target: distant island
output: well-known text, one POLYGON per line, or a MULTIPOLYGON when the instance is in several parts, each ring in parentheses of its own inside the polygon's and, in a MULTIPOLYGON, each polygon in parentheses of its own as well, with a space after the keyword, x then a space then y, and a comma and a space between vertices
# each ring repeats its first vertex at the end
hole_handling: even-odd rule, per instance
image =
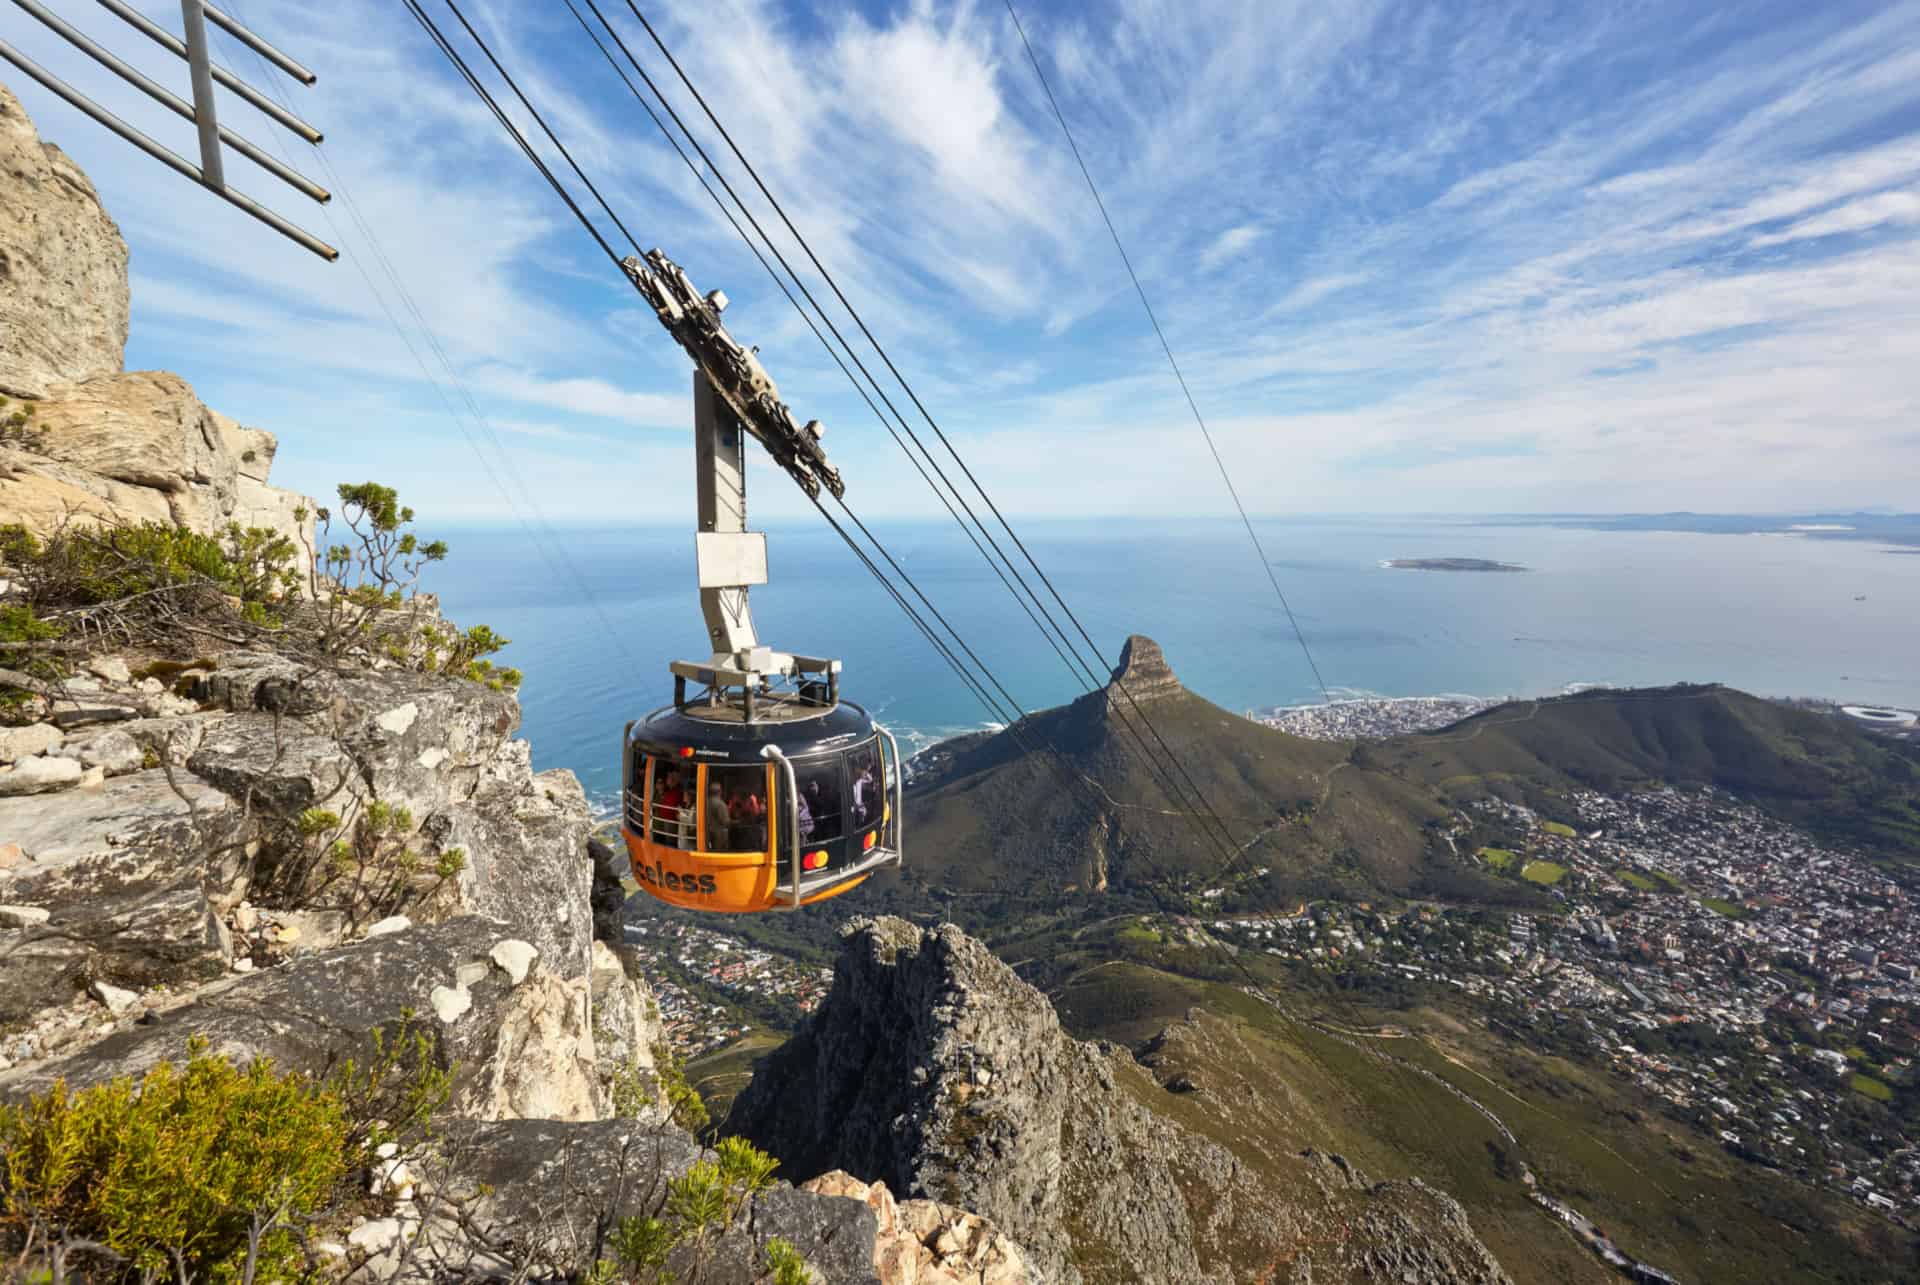
POLYGON ((1475 558, 1449 557, 1438 558, 1392 559, 1381 564, 1386 568, 1437 571, 1476 572, 1527 572, 1527 567, 1517 564, 1475 558))

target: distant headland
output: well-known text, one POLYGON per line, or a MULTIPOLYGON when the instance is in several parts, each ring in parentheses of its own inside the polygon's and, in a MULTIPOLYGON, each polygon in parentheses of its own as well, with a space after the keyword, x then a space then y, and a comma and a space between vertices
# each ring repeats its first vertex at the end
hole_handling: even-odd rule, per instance
POLYGON ((1522 572, 1529 569, 1523 565, 1476 558, 1448 557, 1434 558, 1392 559, 1381 564, 1384 568, 1432 571, 1469 572, 1522 572))

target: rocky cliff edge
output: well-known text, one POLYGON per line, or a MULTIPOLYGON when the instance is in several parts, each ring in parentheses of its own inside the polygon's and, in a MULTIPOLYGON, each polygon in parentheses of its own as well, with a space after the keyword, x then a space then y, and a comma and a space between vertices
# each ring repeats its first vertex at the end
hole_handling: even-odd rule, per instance
POLYGON ((1253 1171, 1229 1150, 1156 1114, 1149 1105, 1165 1092, 1125 1049, 1076 1041, 1066 1034, 1050 1004, 983 946, 951 925, 923 929, 898 918, 854 920, 845 932, 830 994, 791 1040, 759 1063, 750 1086, 735 1100, 723 1131, 748 1137, 798 1173, 838 1168, 906 1195, 974 1209, 1023 1246, 1041 1279, 1060 1282, 1361 1281, 1504 1284, 1509 1279, 1473 1233, 1456 1201, 1416 1181, 1369 1183, 1346 1166, 1303 1156, 1290 1182, 1253 1171))
MULTIPOLYGON (((264 430, 243 426, 202 404, 187 381, 165 372, 123 370, 129 312, 128 247, 86 175, 57 146, 41 140, 16 96, 0 84, 0 396, 33 407, 26 432, 0 434, 0 524, 19 524, 42 536, 68 523, 94 525, 158 522, 216 534, 231 522, 288 536, 301 548, 312 548, 314 504, 305 497, 267 484, 277 440, 264 430)), ((18 407, 0 407, 0 422, 18 407)))

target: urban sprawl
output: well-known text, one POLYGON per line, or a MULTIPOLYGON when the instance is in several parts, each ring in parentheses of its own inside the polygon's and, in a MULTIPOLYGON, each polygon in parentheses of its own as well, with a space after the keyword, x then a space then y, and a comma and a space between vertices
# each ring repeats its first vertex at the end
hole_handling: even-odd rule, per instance
POLYGON ((1606 1064, 1744 1157, 1837 1189, 1874 1209, 1910 1216, 1920 1205, 1920 1150, 1895 1119, 1863 1109, 1909 1081, 1920 1046, 1920 919, 1909 891, 1862 856, 1829 849, 1721 792, 1665 788, 1616 797, 1581 791, 1566 797, 1568 822, 1550 821, 1518 803, 1482 799, 1458 817, 1448 838, 1464 860, 1547 889, 1555 908, 1532 914, 1424 906, 1386 913, 1362 906, 1318 904, 1286 917, 1226 917, 1206 924, 1225 939, 1310 965, 1454 989, 1480 1000, 1495 1029, 1540 1048, 1606 1064))

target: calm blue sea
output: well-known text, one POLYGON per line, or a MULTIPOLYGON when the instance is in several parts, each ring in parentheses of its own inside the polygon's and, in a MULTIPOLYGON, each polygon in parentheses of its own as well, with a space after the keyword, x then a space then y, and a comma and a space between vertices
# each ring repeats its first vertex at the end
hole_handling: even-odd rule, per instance
MULTIPOLYGON (((1878 544, 1783 535, 1705 535, 1382 519, 1260 522, 1261 539, 1334 695, 1548 695, 1573 682, 1630 685, 1717 680, 1753 692, 1920 706, 1920 556, 1888 554, 1878 544), (1527 574, 1425 572, 1382 568, 1388 558, 1471 557, 1525 564, 1527 574)), ((552 526, 536 541, 514 526, 440 528, 453 552, 431 577, 448 613, 463 624, 487 623, 513 640, 504 660, 525 670, 523 729, 538 768, 571 767, 598 799, 616 788, 620 726, 669 699, 668 660, 706 658, 693 570, 691 533, 681 528, 552 526)), ((1110 663, 1129 632, 1155 637, 1190 689, 1240 712, 1318 699, 1320 693, 1242 528, 1230 521, 1112 521, 1015 524, 1110 663)), ((769 531, 773 583, 753 594, 761 635, 779 649, 844 659, 844 689, 915 745, 984 725, 986 713, 829 530, 798 527, 769 531)), ((954 526, 884 524, 874 530, 1027 709, 1062 703, 1082 690, 954 526)))

